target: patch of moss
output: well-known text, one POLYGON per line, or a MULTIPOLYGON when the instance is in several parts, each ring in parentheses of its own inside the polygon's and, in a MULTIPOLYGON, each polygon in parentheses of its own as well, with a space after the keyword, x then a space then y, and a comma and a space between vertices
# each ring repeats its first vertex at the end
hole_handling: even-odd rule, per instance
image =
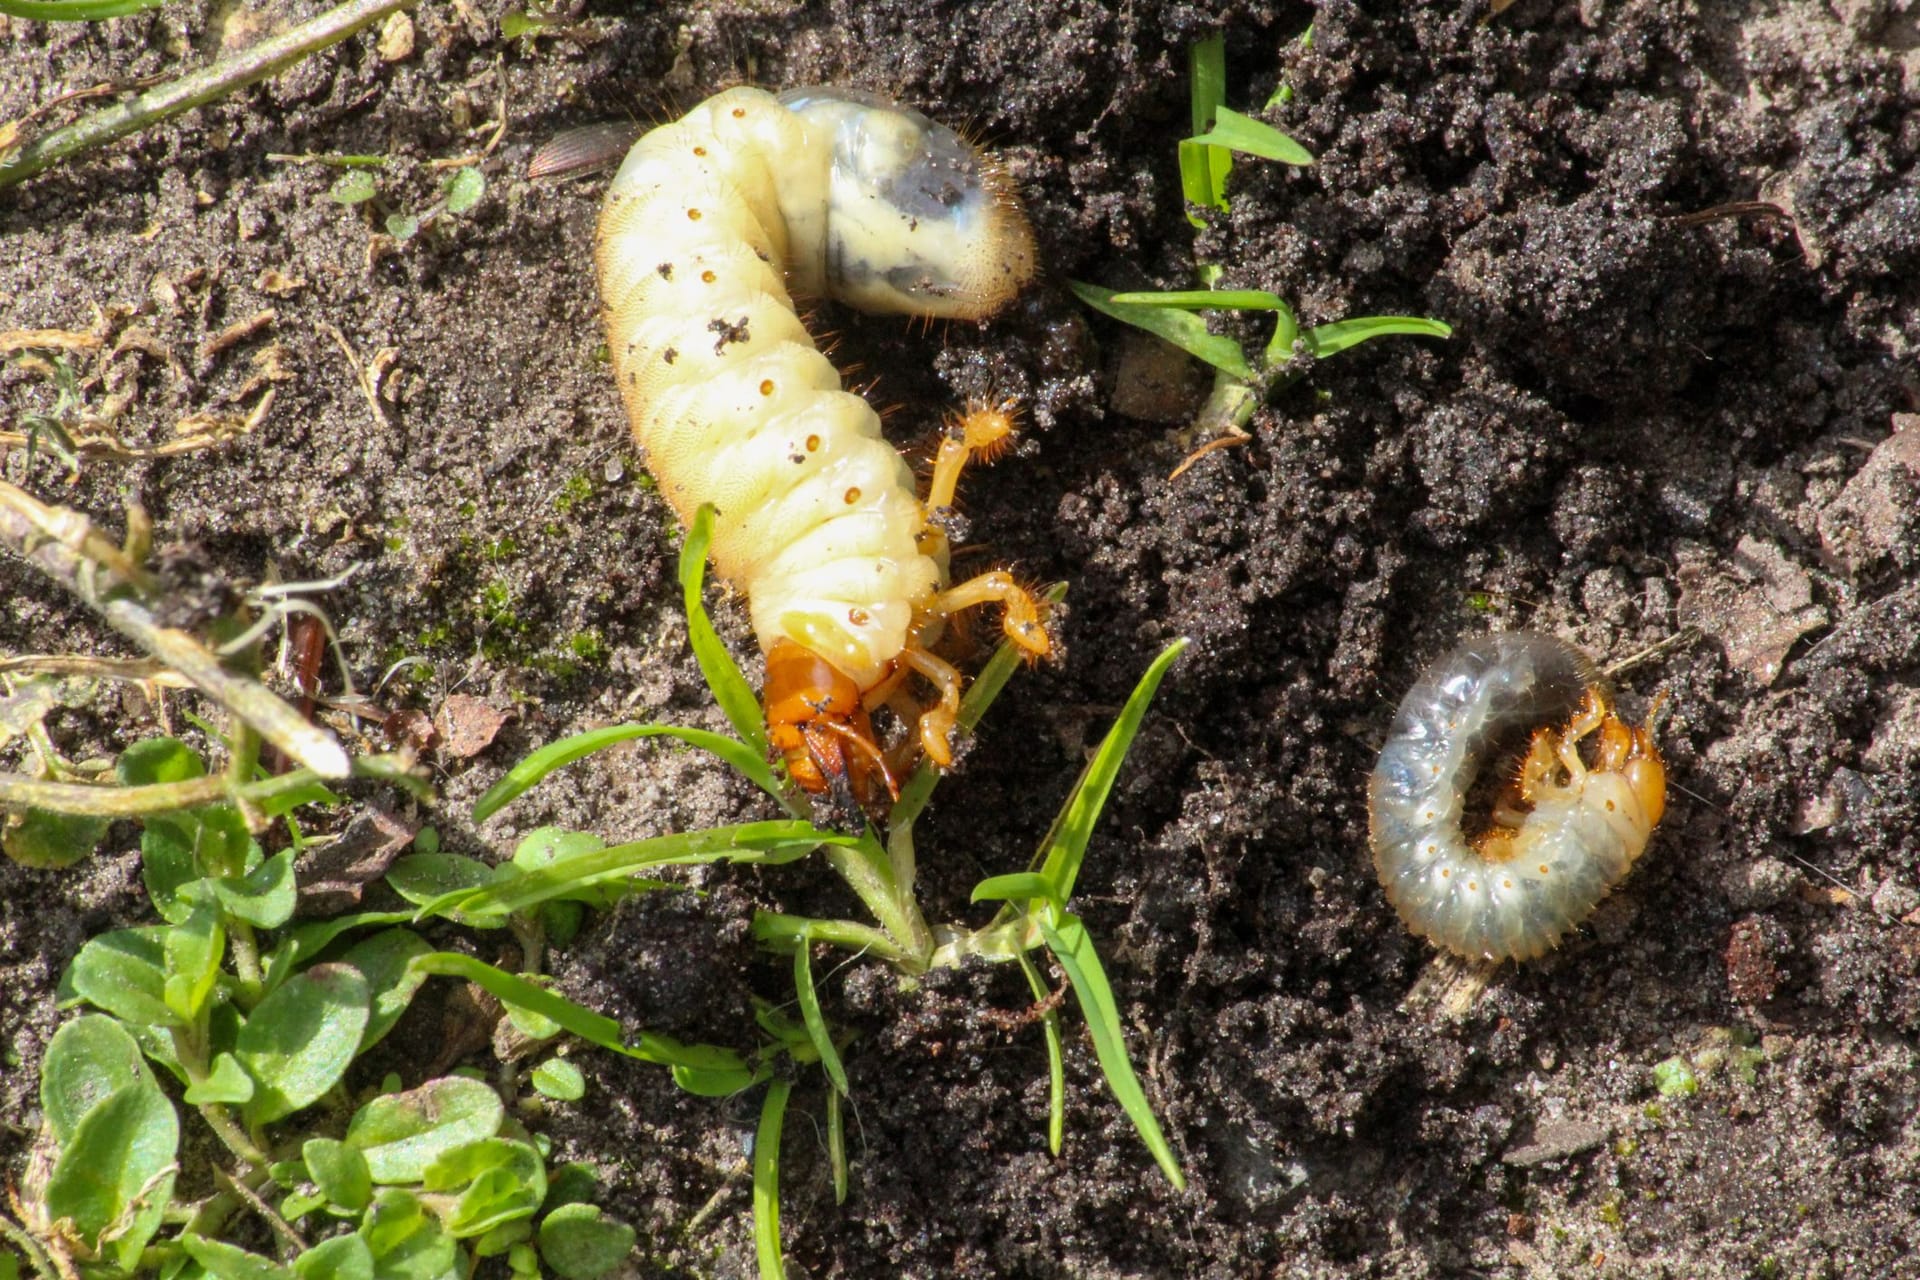
POLYGON ((569 478, 563 485, 553 504, 555 511, 561 514, 566 514, 589 499, 594 491, 591 479, 583 473, 577 473, 569 478))

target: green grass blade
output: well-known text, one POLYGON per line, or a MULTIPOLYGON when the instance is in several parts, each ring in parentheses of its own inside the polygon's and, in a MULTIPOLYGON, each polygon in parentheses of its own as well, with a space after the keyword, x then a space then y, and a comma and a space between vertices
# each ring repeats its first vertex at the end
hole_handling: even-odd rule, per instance
POLYGON ((1127 1054, 1116 1003, 1094 947, 1082 922, 1071 913, 1062 913, 1053 923, 1042 919, 1041 929, 1048 946, 1066 971, 1093 1040, 1096 1057, 1109 1086, 1160 1167, 1176 1189, 1185 1191, 1185 1176, 1140 1085, 1127 1054))
POLYGON ((1062 905, 1053 899, 1053 882, 1038 872, 1019 872, 990 877, 981 881, 973 888, 970 900, 975 903, 992 900, 1020 901, 1037 899, 1062 905))
POLYGON ((1112 302, 1117 291, 1083 282, 1068 280, 1069 289, 1085 304, 1117 320, 1156 335, 1210 365, 1242 380, 1251 381, 1255 375, 1239 345, 1230 338, 1209 333, 1202 319, 1190 312, 1152 305, 1122 305, 1112 302))
POLYGON ((818 1054, 822 1066, 839 1094, 844 1095, 849 1091, 846 1074, 819 1003, 811 971, 811 934, 803 934, 800 945, 794 950, 794 978, 797 1000, 809 1040, 818 1054))
POLYGON ((823 844, 852 844, 855 838, 824 831, 798 819, 728 825, 695 832, 667 835, 558 857, 539 869, 476 888, 458 889, 420 905, 414 919, 423 920, 457 911, 469 914, 517 914, 537 905, 649 867, 729 861, 775 864, 799 859, 823 844))
POLYGON ((1254 118, 1221 106, 1211 128, 1195 137, 1186 140, 1181 144, 1220 148, 1290 165, 1304 167, 1314 165, 1314 155, 1298 142, 1274 127, 1254 118))
POLYGON ((1215 35, 1194 43, 1189 49, 1190 93, 1193 131, 1197 134, 1206 131, 1213 123, 1216 113, 1226 102, 1225 35, 1215 35))
POLYGON ((1310 350, 1316 358, 1325 359, 1377 337, 1392 335, 1406 335, 1444 338, 1452 336, 1452 327, 1441 321, 1428 318, 1405 316, 1370 316, 1350 319, 1310 328, 1304 335, 1310 350))
POLYGON ((165 0, 0 0, 0 15, 38 21, 93 21, 129 15, 160 6, 165 0))
POLYGON ((1194 311, 1208 310, 1291 311, 1289 304, 1271 292, 1262 290, 1188 290, 1153 292, 1121 292, 1112 294, 1108 300, 1112 305, 1122 307, 1153 307, 1194 311))
MULTIPOLYGON (((1058 1158, 1063 1148, 1065 1090, 1063 1037, 1057 1008, 1049 1008, 1041 1018, 1049 1060, 1049 1116, 1048 1139, 1051 1153, 1058 1158)), ((1046 982, 1028 955, 1023 950, 1016 958, 1028 982, 1036 1001, 1044 1004, 1053 995, 1046 982)))
POLYGON ((582 732, 547 745, 518 762, 474 804, 473 821, 481 823, 553 773, 589 755, 622 742, 657 736, 671 737, 715 755, 777 798, 783 797, 776 777, 766 758, 739 740, 700 729, 656 724, 629 724, 582 732))
POLYGON ((780 1241, 779 1206, 779 1155, 784 1116, 791 1090, 791 1082, 775 1079, 769 1083, 755 1136, 752 1166, 754 1233, 761 1280, 786 1280, 780 1241))
MULTIPOLYGON (((1195 135, 1209 131, 1226 99, 1225 37, 1217 35, 1196 43, 1189 50, 1191 117, 1195 135)), ((1217 147, 1181 142, 1178 153, 1183 196, 1189 205, 1225 211, 1228 207, 1225 190, 1232 163, 1231 153, 1217 147)), ((1206 226, 1205 220, 1189 211, 1188 219, 1197 229, 1206 226)))
POLYGON ((836 1205, 844 1205, 849 1189, 849 1165, 847 1155, 842 1099, 840 1091, 830 1090, 827 1095, 827 1145, 836 1205))
POLYGON ((1183 637, 1166 646, 1146 671, 1060 811, 1044 846, 1046 853, 1039 872, 1054 886, 1053 899, 1063 903, 1070 900, 1093 828, 1107 800, 1124 759, 1165 674, 1189 643, 1183 637))
POLYGON ((763 759, 770 754, 764 716, 758 698, 715 631, 703 602, 704 571, 712 536, 713 508, 704 504, 685 535, 678 567, 678 577, 683 591, 691 647, 709 688, 740 739, 763 759))
POLYGON ((527 979, 461 953, 435 952, 411 959, 408 967, 418 973, 456 978, 474 983, 508 1005, 543 1016, 583 1039, 608 1050, 635 1059, 698 1072, 739 1072, 748 1081, 753 1074, 737 1053, 715 1045, 686 1045, 669 1037, 644 1032, 631 1044, 622 1036, 619 1022, 578 1004, 527 979))

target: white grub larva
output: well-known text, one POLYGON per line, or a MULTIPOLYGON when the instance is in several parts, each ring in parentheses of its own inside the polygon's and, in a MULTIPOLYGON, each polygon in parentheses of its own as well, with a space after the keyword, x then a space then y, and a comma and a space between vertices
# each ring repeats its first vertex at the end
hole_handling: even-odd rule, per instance
POLYGON ((1631 869, 1665 810, 1665 769, 1648 728, 1629 726, 1616 715, 1609 692, 1587 656, 1554 637, 1524 632, 1486 636, 1463 643, 1427 670, 1400 704, 1370 786, 1371 841, 1375 866, 1390 901, 1409 929, 1456 955, 1477 960, 1529 959, 1542 954, 1578 925, 1631 869), (1497 794, 1478 784, 1503 747, 1530 733, 1526 754, 1497 794), (1482 795, 1492 797, 1476 831, 1467 806, 1482 795), (1593 739, 1588 758, 1580 746, 1593 739))
POLYGON ((1036 601, 1003 572, 949 587, 941 514, 968 459, 991 454, 1013 428, 1008 406, 979 407, 955 424, 936 461, 928 498, 918 496, 912 469, 883 437, 877 413, 842 383, 797 316, 792 296, 839 299, 864 310, 961 319, 981 319, 1008 303, 1035 271, 1033 236, 1002 172, 952 131, 882 99, 839 89, 800 89, 781 95, 740 87, 720 94, 636 142, 608 190, 595 250, 613 368, 646 463, 684 522, 707 502, 717 509, 711 558, 718 573, 744 594, 769 667, 765 692, 771 732, 795 779, 812 792, 836 792, 870 806, 894 783, 866 718, 870 707, 898 700, 900 679, 915 673, 937 690, 939 701, 919 716, 918 742, 937 763, 946 764, 962 678, 927 648, 947 615, 991 601, 1004 607, 1006 633, 1034 657, 1051 650, 1036 601))

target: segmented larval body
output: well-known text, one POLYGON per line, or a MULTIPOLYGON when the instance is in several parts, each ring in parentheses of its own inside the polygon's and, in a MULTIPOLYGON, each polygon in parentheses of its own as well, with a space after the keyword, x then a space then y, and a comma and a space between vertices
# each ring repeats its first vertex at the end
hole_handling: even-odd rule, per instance
POLYGON ((1648 729, 1626 725, 1614 712, 1610 695, 1589 659, 1559 639, 1532 633, 1509 633, 1468 640, 1430 667, 1401 703, 1370 783, 1371 839, 1375 865, 1389 899, 1410 930, 1461 956, 1490 960, 1531 958, 1545 952, 1586 917, 1631 870, 1664 810, 1664 768, 1648 729), (1468 831, 1467 801, 1494 754, 1529 733, 1528 750, 1473 834, 1468 831), (1582 740, 1594 737, 1592 764, 1581 753, 1582 740))
MULTIPOLYGON (((706 502, 717 509, 711 556, 718 573, 745 595, 756 635, 790 686, 768 704, 837 700, 836 733, 870 737, 863 714, 844 705, 886 681, 903 659, 957 700, 957 675, 916 646, 941 615, 993 598, 1008 606, 1009 630, 1021 593, 1009 580, 947 593, 946 543, 917 493, 913 471, 882 435, 880 419, 861 397, 849 393, 796 314, 793 296, 838 299, 865 310, 957 318, 982 318, 1009 302, 1034 271, 1032 234, 997 168, 949 130, 873 96, 811 88, 780 95, 741 87, 717 95, 635 144, 610 187, 599 225, 597 257, 613 369, 647 465, 684 521, 706 502)), ((844 774, 825 738, 775 723, 776 739, 805 785, 821 790, 820 770, 844 774)), ((943 454, 946 495, 973 445, 943 454)), ((1046 640, 1035 619, 1025 626, 1040 653, 1046 640)))

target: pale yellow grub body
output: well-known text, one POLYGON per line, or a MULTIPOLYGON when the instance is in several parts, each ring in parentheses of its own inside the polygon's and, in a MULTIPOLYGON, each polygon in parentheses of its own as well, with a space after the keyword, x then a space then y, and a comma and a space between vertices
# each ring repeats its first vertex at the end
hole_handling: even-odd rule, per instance
POLYGON ((838 299, 866 310, 964 318, 984 317, 1010 300, 1034 270, 1032 235, 995 169, 954 134, 916 113, 842 90, 802 90, 780 96, 743 87, 714 96, 677 121, 647 133, 629 153, 606 197, 596 249, 613 369, 646 463, 684 522, 705 502, 718 510, 711 555, 716 571, 744 594, 763 649, 788 639, 828 661, 864 691, 879 683, 938 610, 928 608, 946 585, 945 540, 931 535, 910 467, 883 437, 878 416, 862 398, 848 392, 797 316, 793 297, 838 299))

